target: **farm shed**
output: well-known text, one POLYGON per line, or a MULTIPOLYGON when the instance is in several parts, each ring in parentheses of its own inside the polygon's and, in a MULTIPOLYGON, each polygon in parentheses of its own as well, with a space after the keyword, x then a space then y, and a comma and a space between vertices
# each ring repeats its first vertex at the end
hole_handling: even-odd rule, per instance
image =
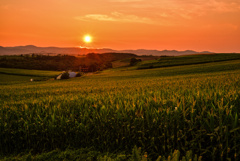
POLYGON ((70 79, 71 78, 76 77, 77 73, 75 72, 68 72, 69 74, 70 79))

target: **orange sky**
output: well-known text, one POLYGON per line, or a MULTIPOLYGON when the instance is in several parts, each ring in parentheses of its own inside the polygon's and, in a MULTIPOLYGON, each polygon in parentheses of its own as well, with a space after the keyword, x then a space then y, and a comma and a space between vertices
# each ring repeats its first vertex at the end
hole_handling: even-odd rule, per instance
POLYGON ((84 34, 89 34, 93 36, 93 42, 87 46, 91 47, 100 48, 125 49, 156 49, 161 50, 168 49, 185 50, 190 49, 198 51, 206 50, 216 52, 240 52, 240 0, 0 0, 0 46, 36 45, 37 46, 52 46, 67 47, 86 46, 82 40, 84 34))

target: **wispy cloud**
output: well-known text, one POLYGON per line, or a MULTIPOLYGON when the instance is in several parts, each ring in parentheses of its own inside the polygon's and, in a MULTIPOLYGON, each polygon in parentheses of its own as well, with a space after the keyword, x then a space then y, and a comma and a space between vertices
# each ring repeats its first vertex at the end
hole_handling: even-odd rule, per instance
POLYGON ((177 17, 179 16, 185 19, 191 19, 195 17, 195 16, 199 16, 208 15, 210 11, 211 12, 220 13, 236 12, 240 12, 240 1, 238 0, 186 0, 163 0, 159 1, 155 0, 150 1, 143 1, 140 3, 127 4, 125 7, 129 7, 144 11, 146 10, 153 11, 159 15, 159 11, 161 13, 162 11, 162 16, 160 17, 172 17, 170 16, 177 17))
POLYGON ((240 2, 236 3, 237 2, 228 2, 224 1, 226 2, 221 1, 211 0, 209 6, 211 9, 219 12, 231 12, 240 11, 239 9, 240 3, 240 2))
POLYGON ((102 14, 89 14, 87 15, 86 15, 82 17, 77 17, 77 19, 82 20, 92 20, 107 21, 116 21, 118 20, 110 16, 102 14))
POLYGON ((136 15, 129 15, 118 12, 112 12, 112 13, 108 15, 104 14, 89 14, 82 16, 75 17, 75 19, 86 21, 90 21, 94 20, 101 21, 107 21, 124 22, 132 22, 143 23, 147 23, 149 24, 154 22, 149 18, 145 17, 140 17, 136 15))

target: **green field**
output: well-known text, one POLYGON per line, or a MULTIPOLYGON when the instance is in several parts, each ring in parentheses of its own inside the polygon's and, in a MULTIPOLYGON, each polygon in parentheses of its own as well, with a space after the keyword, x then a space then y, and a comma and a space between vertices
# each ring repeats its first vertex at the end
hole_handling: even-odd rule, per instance
POLYGON ((30 82, 30 79, 32 79, 36 81, 48 80, 52 78, 54 78, 62 72, 56 71, 52 71, 34 70, 21 69, 5 68, 0 68, 0 85, 15 84, 30 82))
MULTIPOLYGON (((238 160, 240 156, 240 121, 239 117, 240 111, 240 59, 226 58, 226 55, 222 55, 221 61, 213 62, 211 56, 207 64, 208 55, 204 55, 204 60, 192 64, 157 68, 152 69, 134 70, 134 68, 123 67, 104 71, 97 74, 87 75, 79 78, 57 81, 46 81, 13 83, 9 84, 5 83, 0 86, 0 159, 7 160, 25 160, 29 159, 42 160, 105 160, 139 160, 143 159, 156 160, 159 156, 166 157, 173 155, 174 149, 179 151, 181 159, 184 155, 187 159, 218 160, 238 160), (140 152, 134 146, 142 148, 140 152), (189 152, 193 153, 192 158, 189 152)), ((1 78, 0 82, 8 82, 1 78)))
POLYGON ((207 55, 190 55, 186 56, 168 57, 169 56, 165 57, 164 56, 157 60, 144 61, 144 62, 138 64, 137 69, 141 69, 156 68, 162 67, 179 66, 184 65, 201 64, 215 62, 219 62, 229 60, 239 60, 240 58, 240 54, 211 54, 207 55))
POLYGON ((43 77, 53 77, 57 75, 60 75, 58 74, 62 72, 57 71, 51 71, 37 70, 33 70, 21 69, 5 68, 0 68, 0 74, 16 75, 23 76, 28 76, 43 77))

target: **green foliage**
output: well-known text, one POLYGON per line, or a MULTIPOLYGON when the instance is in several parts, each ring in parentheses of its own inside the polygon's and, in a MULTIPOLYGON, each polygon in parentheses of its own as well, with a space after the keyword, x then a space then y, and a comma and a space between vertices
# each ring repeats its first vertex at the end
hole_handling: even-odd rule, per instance
MULTIPOLYGON (((50 152, 47 152, 35 155, 31 153, 18 155, 16 156, 11 156, 2 158, 1 160, 6 161, 12 161, 10 160, 19 161, 25 161, 29 160, 38 161, 50 161, 54 160, 77 161, 85 160, 110 161, 126 161, 124 160, 133 161, 145 161, 149 160, 147 154, 141 152, 141 148, 136 148, 138 147, 134 146, 132 153, 128 155, 124 154, 120 154, 102 153, 95 151, 93 151, 90 149, 83 148, 79 149, 67 149, 63 151, 57 149, 50 152)), ((180 154, 179 150, 174 150, 174 153, 165 158, 166 157, 159 156, 156 161, 201 161, 201 156, 197 158, 197 155, 192 156, 192 151, 187 151, 186 155, 184 156, 180 159, 180 154)))
POLYGON ((6 161, 13 161, 11 160, 18 161, 25 161, 29 160, 34 161, 63 161, 61 160, 70 161, 80 161, 84 160, 89 161, 95 159, 93 158, 101 157, 101 156, 100 152, 94 151, 93 151, 90 149, 84 148, 80 148, 82 149, 67 149, 63 151, 59 149, 55 149, 55 150, 49 152, 45 152, 40 154, 35 154, 35 155, 30 152, 27 154, 20 154, 16 156, 10 156, 2 158, 1 160, 6 161))
POLYGON ((79 77, 83 76, 83 73, 79 72, 77 72, 76 75, 76 77, 79 77))
POLYGON ((74 70, 78 70, 79 64, 81 61, 81 59, 79 59, 73 56, 67 55, 48 56, 44 55, 36 55, 38 54, 31 56, 24 55, 26 56, 10 56, 0 57, 0 67, 7 68, 19 68, 26 69, 45 70, 66 70, 70 69, 74 70))
POLYGON ((131 58, 130 61, 130 66, 134 66, 135 65, 139 62, 141 62, 141 59, 131 58))
MULTIPOLYGON (((132 156, 143 159, 147 158, 154 160, 163 158, 167 159, 176 158, 199 160, 199 156, 204 160, 226 160, 239 158, 240 144, 239 114, 240 110, 240 81, 239 59, 234 61, 211 63, 205 66, 199 65, 194 65, 147 70, 136 70, 117 72, 113 70, 74 79, 59 81, 31 82, 24 84, 1 85, 0 92, 0 155, 14 154, 32 150, 30 156, 40 153, 51 151, 55 149, 64 149, 71 147, 78 149, 89 148, 102 154, 106 154, 106 158, 116 158, 105 153, 126 155, 129 160, 132 156), (137 147, 141 147, 141 152, 137 147), (179 151, 174 152, 175 148, 179 151)), ((71 154, 65 153, 67 157, 71 158, 71 154)))
POLYGON ((141 161, 142 160, 141 155, 141 149, 138 149, 135 145, 132 151, 132 156, 131 160, 134 161, 141 161))
POLYGON ((60 71, 65 70, 73 70, 75 71, 79 70, 79 66, 84 66, 91 67, 91 72, 98 71, 96 70, 103 69, 112 68, 112 66, 111 62, 136 56, 137 55, 126 53, 106 53, 100 54, 94 53, 90 53, 83 57, 77 57, 69 55, 62 55, 50 56, 34 54, 21 56, 0 56, 0 67, 7 68, 19 68, 26 69, 47 70, 56 70, 60 71))

